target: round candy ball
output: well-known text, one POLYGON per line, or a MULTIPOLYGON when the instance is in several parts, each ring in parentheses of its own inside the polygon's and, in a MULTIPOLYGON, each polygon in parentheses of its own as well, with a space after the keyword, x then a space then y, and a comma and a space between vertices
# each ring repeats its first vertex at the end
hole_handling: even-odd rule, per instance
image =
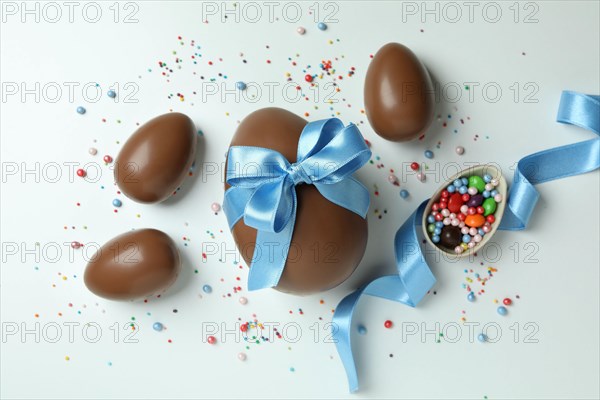
POLYGON ((318 29, 323 31, 327 29, 328 28, 327 24, 326 24, 323 22, 319 22, 317 25, 318 29))

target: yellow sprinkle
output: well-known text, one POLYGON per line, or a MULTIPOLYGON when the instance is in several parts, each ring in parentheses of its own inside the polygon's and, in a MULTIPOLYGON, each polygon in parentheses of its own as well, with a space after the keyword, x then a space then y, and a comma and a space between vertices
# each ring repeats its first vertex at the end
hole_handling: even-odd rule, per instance
POLYGON ((70 360, 70 357, 69 356, 65 356, 65 360, 68 361, 70 360))

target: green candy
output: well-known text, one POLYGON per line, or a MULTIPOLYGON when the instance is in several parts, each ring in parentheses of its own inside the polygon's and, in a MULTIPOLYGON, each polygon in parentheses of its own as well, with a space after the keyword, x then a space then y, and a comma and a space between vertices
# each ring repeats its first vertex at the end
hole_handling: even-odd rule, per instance
POLYGON ((485 200, 482 205, 484 209, 484 216, 487 216, 494 213, 496 210, 497 205, 494 199, 490 197, 485 200))
POLYGON ((478 192, 481 193, 485 190, 485 181, 479 176, 475 175, 468 178, 469 185, 467 186, 477 188, 478 192))
POLYGON ((435 224, 429 224, 427 227, 427 229, 429 233, 433 233, 435 230, 435 224))

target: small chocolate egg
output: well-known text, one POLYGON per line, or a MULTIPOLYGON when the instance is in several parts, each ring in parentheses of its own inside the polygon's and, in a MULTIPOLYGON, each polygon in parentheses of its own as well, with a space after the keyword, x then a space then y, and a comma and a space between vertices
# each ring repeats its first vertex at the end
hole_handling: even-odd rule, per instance
POLYGON ((461 243, 462 236, 461 229, 457 226, 448 225, 443 227, 441 232, 439 245, 449 250, 452 250, 461 243))
MULTIPOLYGON (((298 204, 296 219, 288 255, 284 270, 276 289, 285 292, 297 294, 308 294, 327 290, 340 284, 350 276, 359 264, 365 252, 367 241, 367 221, 353 212, 331 202, 321 195, 314 185, 302 185, 295 186, 298 204)), ((292 163, 297 162, 297 150, 299 137, 307 121, 291 112, 278 108, 264 108, 256 111, 246 117, 239 125, 230 146, 257 146, 277 150, 292 163)), ((254 253, 257 234, 255 229, 246 225, 242 219, 232 228, 234 239, 245 261, 249 266, 254 253)), ((226 184, 225 189, 230 187, 226 184)), ((265 253, 269 250, 263 249, 265 253)))
POLYGON ((197 138, 196 130, 193 121, 185 115, 180 113, 169 113, 157 117, 142 125, 126 142, 117 157, 114 174, 117 185, 126 196, 140 203, 155 203, 163 201, 173 194, 187 175, 194 160, 197 138))
POLYGON ((141 229, 122 234, 105 243, 90 260, 85 270, 84 277, 84 282, 88 289, 100 297, 113 300, 132 300, 159 294, 168 288, 176 279, 179 273, 181 261, 178 249, 172 239, 164 232, 154 229, 141 229))
POLYGON ((424 133, 432 122, 434 114, 434 102, 435 98, 432 81, 427 70, 413 52, 405 46, 397 43, 388 43, 375 54, 367 70, 364 88, 364 100, 366 115, 375 132, 385 139, 398 142, 412 140, 424 133))

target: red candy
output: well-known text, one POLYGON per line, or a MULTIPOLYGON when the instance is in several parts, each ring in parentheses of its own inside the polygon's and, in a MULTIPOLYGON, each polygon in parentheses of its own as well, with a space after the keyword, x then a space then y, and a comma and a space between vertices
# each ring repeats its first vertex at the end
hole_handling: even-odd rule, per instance
POLYGON ((466 193, 462 195, 462 200, 465 202, 469 201, 470 197, 471 196, 467 193, 466 193))
POLYGON ((488 215, 486 218, 487 222, 491 223, 490 224, 495 222, 495 218, 494 215, 488 215))
POLYGON ((446 208, 447 208, 447 204, 446 199, 441 199, 440 203, 439 204, 440 210, 442 210, 446 208))
POLYGON ((445 199, 449 197, 449 192, 447 190, 443 190, 441 193, 441 197, 445 199))
POLYGON ((305 76, 305 80, 308 82, 312 82, 313 80, 313 79, 312 75, 308 74, 306 75, 305 76))
POLYGON ((85 170, 81 169, 78 169, 76 172, 79 177, 85 177, 86 175, 86 174, 85 170))
POLYGON ((478 206, 476 209, 478 214, 483 214, 485 211, 483 207, 482 206, 478 206))
POLYGON ((212 345, 216 343, 216 338, 214 336, 210 336, 207 338, 207 342, 212 345))
POLYGON ((104 162, 109 163, 111 163, 113 160, 111 156, 109 155, 105 155, 103 158, 104 162))
POLYGON ((386 320, 384 323, 384 327, 389 329, 390 328, 394 325, 393 324, 391 320, 386 320))
POLYGON ((450 198, 448 202, 448 208, 450 212, 455 213, 459 213, 460 209, 463 204, 463 200, 461 195, 457 193, 454 193, 450 198))
POLYGON ((469 207, 467 213, 469 215, 475 215, 477 212, 476 208, 473 207, 469 207))
POLYGON ((465 221, 466 217, 466 215, 462 213, 458 213, 457 216, 457 217, 459 220, 460 221, 465 221))
POLYGON ((416 162, 412 162, 410 166, 413 171, 417 171, 419 168, 419 164, 416 162))
POLYGON ((444 218, 442 214, 440 213, 438 214, 436 214, 434 218, 435 218, 436 221, 442 221, 444 218))
POLYGON ((512 304, 512 300, 510 298, 506 298, 503 300, 503 304, 508 306, 512 304))
POLYGON ((433 203, 432 206, 432 210, 435 211, 439 211, 440 209, 439 204, 437 203, 433 203))

